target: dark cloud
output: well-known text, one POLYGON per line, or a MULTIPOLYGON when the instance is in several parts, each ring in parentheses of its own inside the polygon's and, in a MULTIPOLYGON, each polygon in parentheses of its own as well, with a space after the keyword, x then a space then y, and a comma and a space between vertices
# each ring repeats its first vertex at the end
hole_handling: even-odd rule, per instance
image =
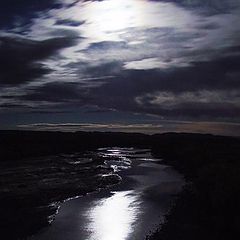
MULTIPOLYGON (((240 58, 240 54, 235 56, 231 56, 206 62, 195 62, 189 67, 176 68, 164 70, 153 69, 151 70, 124 70, 117 76, 116 76, 114 81, 111 81, 100 90, 115 95, 126 96, 134 94, 135 95, 159 90, 164 91, 178 92, 203 90, 206 89, 212 90, 221 89, 233 89, 240 88, 240 82, 235 80, 234 78, 229 77, 229 75, 239 72, 240 58)), ((105 72, 111 71, 107 67, 111 68, 113 67, 110 63, 102 68, 99 66, 98 68, 107 71, 105 72)))
POLYGON ((78 104, 87 104, 89 98, 86 91, 80 88, 81 85, 79 85, 75 83, 57 82, 52 82, 54 83, 49 83, 37 88, 33 88, 28 90, 29 92, 30 93, 20 97, 21 100, 33 102, 41 102, 43 101, 50 104, 53 103, 60 103, 67 104, 65 103, 78 104))
POLYGON ((88 52, 96 50, 101 50, 106 51, 106 50, 108 51, 114 49, 114 50, 118 49, 127 48, 127 43, 123 41, 100 41, 102 42, 93 43, 90 45, 86 51, 87 52, 88 52))
MULTIPOLYGON (((111 10, 106 10, 106 1, 97 1, 59 0, 31 0, 19 1, 9 0, 0 4, 0 108, 5 117, 5 122, 8 122, 8 113, 20 115, 24 112, 23 123, 32 117, 32 123, 44 118, 48 123, 48 114, 61 113, 62 120, 69 122, 86 116, 87 121, 102 118, 102 122, 114 120, 110 116, 131 122, 131 115, 142 117, 154 116, 159 119, 201 121, 240 121, 240 115, 240 53, 238 23, 240 2, 236 0, 146 0, 142 8, 142 4, 125 2, 115 5, 116 1, 110 0, 111 10), (119 21, 118 16, 125 16, 124 21, 119 21)), ((202 128, 207 125, 193 125, 188 128, 202 128)), ((215 124, 214 129, 223 127, 215 124)))
POLYGON ((111 109, 99 108, 101 109, 87 110, 86 109, 85 113, 96 114, 107 113, 111 112, 115 112, 116 111, 111 109))
POLYGON ((122 67, 122 63, 117 61, 111 61, 113 62, 108 62, 95 66, 94 66, 85 65, 85 68, 81 70, 87 75, 96 76, 114 76, 118 74, 122 71, 123 71, 122 67))
POLYGON ((238 79, 239 75, 240 55, 230 56, 208 62, 196 62, 191 66, 183 68, 178 68, 167 70, 127 70, 123 71, 111 81, 99 88, 91 90, 91 95, 99 105, 106 107, 122 110, 148 113, 160 115, 164 117, 195 118, 201 116, 214 119, 219 118, 240 118, 240 105, 236 106, 236 102, 240 94, 231 94, 231 91, 239 92, 240 86, 238 79), (171 93, 174 97, 175 107, 163 105, 158 105, 148 104, 154 99, 151 97, 145 98, 141 105, 136 103, 136 98, 140 96, 145 96, 146 93, 154 93, 158 91, 171 93), (185 102, 178 102, 180 94, 189 94, 197 96, 192 101, 188 100, 185 102), (207 91, 206 102, 202 102, 198 98, 199 91, 207 91), (233 95, 236 98, 234 103, 233 95))
POLYGON ((191 8, 198 8, 199 10, 203 10, 208 12, 210 14, 224 13, 228 12, 233 9, 237 6, 239 6, 239 4, 238 0, 194 0, 151 0, 149 1, 162 2, 172 2, 184 7, 191 8))
POLYGON ((61 20, 57 20, 55 24, 58 25, 62 25, 66 26, 77 27, 85 23, 84 21, 76 21, 69 19, 63 19, 61 20))
POLYGON ((33 115, 31 114, 38 115, 47 115, 52 114, 50 115, 54 114, 52 115, 57 114, 66 114, 71 113, 71 111, 63 110, 57 111, 53 109, 51 110, 38 110, 26 111, 25 114, 33 115))
POLYGON ((157 114, 166 118, 175 119, 190 119, 194 120, 198 119, 205 120, 236 119, 236 120, 240 118, 240 106, 236 106, 233 104, 224 104, 226 103, 218 104, 209 104, 211 103, 204 104, 196 102, 176 105, 173 109, 171 108, 167 109, 163 106, 164 107, 158 106, 152 106, 148 104, 148 102, 140 108, 140 111, 147 113, 157 114))
POLYGON ((29 24, 31 23, 31 19, 35 17, 38 12, 44 11, 55 8, 59 8, 63 6, 62 5, 58 0, 26 0, 22 1, 14 0, 9 0, 7 1, 1 1, 0 6, 0 28, 8 30, 17 25, 24 25, 29 24))
POLYGON ((68 47, 74 45, 76 40, 75 38, 54 38, 46 40, 41 41, 29 40, 24 38, 10 37, 0 37, 0 84, 9 85, 13 85, 25 83, 38 78, 50 72, 51 69, 39 62, 48 58, 57 53, 60 49, 68 47))
MULTIPOLYGON (((177 119, 197 119, 200 117, 204 119, 240 119, 240 105, 238 104, 240 84, 239 79, 240 73, 239 69, 240 61, 240 55, 236 54, 235 56, 227 56, 213 61, 203 62, 195 62, 189 67, 164 70, 123 70, 118 62, 105 63, 101 65, 93 67, 86 67, 86 74, 91 74, 101 76, 112 74, 113 69, 116 69, 114 78, 109 79, 105 79, 105 84, 94 88, 86 88, 83 83, 78 82, 72 83, 62 83, 58 82, 50 83, 38 88, 32 89, 24 96, 20 99, 26 101, 42 101, 58 103, 81 106, 92 105, 107 109, 113 109, 121 111, 158 115, 166 118, 177 119)), ((91 81, 101 81, 96 79, 91 81)))
POLYGON ((3 109, 1 108, 6 109, 4 108, 9 109, 15 108, 13 109, 17 108, 20 108, 24 106, 22 104, 18 104, 12 103, 14 104, 8 103, 2 103, 4 104, 0 104, 0 109, 3 109))

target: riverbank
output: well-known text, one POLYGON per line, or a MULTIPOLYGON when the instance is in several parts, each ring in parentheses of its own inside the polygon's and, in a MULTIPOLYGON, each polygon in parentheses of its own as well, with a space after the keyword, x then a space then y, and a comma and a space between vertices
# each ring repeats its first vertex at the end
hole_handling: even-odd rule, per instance
POLYGON ((170 212, 167 214, 165 222, 153 233, 146 239, 153 240, 174 240, 178 239, 191 240, 209 239, 213 240, 217 240, 235 239, 240 233, 240 145, 239 139, 208 136, 198 136, 183 135, 181 139, 175 137, 169 138, 171 144, 167 141, 162 145, 154 148, 153 150, 157 156, 162 156, 168 164, 172 165, 185 176, 187 183, 184 189, 179 195, 170 212))

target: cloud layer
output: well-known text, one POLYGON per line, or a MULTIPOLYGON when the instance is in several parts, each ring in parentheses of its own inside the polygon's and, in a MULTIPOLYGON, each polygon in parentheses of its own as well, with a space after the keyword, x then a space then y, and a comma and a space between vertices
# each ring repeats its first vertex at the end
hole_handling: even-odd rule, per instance
POLYGON ((240 19, 240 4, 238 0, 225 1, 203 0, 205 1, 194 0, 190 1, 180 0, 165 1, 131 0, 116 1, 112 0, 98 1, 75 1, 69 0, 35 1, 20 3, 9 1, 4 3, 1 9, 0 40, 0 112, 3 126, 14 126, 28 124, 32 118, 37 122, 52 120, 54 113, 66 114, 62 121, 74 122, 78 119, 86 119, 90 122, 104 121, 104 112, 106 122, 113 121, 131 125, 134 118, 136 124, 150 124, 154 121, 168 120, 215 123, 217 129, 224 128, 222 123, 235 124, 240 121, 240 85, 239 81, 240 73, 240 28, 238 23, 240 19), (37 121, 35 113, 45 112, 44 118, 38 115, 37 121), (18 120, 8 121, 15 114, 18 120), (94 119, 90 116, 95 110, 94 119), (140 119, 135 119, 136 114, 140 119))

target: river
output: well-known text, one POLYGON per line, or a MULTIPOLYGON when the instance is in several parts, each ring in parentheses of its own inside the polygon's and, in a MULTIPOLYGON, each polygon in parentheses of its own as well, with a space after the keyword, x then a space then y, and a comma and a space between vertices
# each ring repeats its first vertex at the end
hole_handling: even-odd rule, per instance
POLYGON ((150 231, 155 229, 160 222, 163 221, 165 215, 169 209, 174 197, 181 189, 184 183, 183 177, 172 168, 161 163, 161 159, 156 159, 151 155, 151 151, 147 149, 121 148, 103 148, 96 151, 97 154, 106 158, 105 164, 114 168, 115 173, 119 174, 123 181, 118 185, 81 197, 63 202, 55 219, 50 226, 31 238, 31 240, 143 240, 150 231))

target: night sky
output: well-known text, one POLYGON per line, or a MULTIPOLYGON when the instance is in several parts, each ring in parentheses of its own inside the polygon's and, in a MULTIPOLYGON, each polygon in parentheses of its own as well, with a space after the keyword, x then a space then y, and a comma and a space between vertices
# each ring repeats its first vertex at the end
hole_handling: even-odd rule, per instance
POLYGON ((96 1, 62 0, 3 0, 0 4, 0 129, 55 130, 70 131, 85 130, 143 132, 150 133, 174 131, 179 132, 197 132, 240 136, 240 0, 110 0, 96 1))

